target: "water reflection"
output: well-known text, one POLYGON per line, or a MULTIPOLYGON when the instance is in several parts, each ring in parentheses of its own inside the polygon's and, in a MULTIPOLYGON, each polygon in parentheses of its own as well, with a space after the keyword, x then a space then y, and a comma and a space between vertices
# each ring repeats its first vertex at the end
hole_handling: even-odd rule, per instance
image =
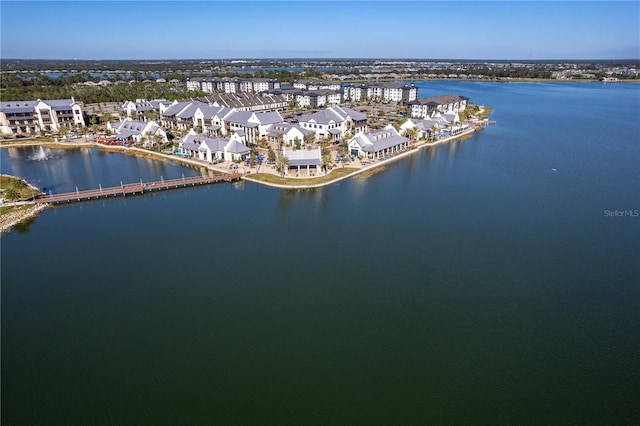
POLYGON ((281 211, 286 212, 293 208, 297 208, 302 205, 306 206, 305 213, 310 216, 314 214, 318 211, 325 211, 331 206, 331 198, 330 191, 326 190, 326 188, 312 188, 308 189, 289 189, 281 191, 278 204, 281 211))
POLYGON ((120 182, 127 183, 137 182, 141 179, 146 182, 167 179, 214 174, 213 172, 194 165, 186 165, 173 161, 166 161, 139 157, 117 152, 106 151, 95 148, 77 148, 64 150, 63 154, 47 161, 31 161, 29 157, 40 151, 39 147, 17 147, 0 150, 0 159, 3 173, 24 177, 31 183, 40 188, 46 188, 46 192, 57 193, 75 191, 77 186, 80 190, 121 185, 120 182))

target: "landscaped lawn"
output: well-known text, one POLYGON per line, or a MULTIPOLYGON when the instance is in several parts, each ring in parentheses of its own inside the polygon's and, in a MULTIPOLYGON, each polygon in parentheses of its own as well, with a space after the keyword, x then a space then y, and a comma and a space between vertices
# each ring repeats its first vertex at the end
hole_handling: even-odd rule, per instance
POLYGON ((296 186, 316 185, 331 182, 359 170, 360 169, 347 167, 345 168, 335 168, 328 174, 326 176, 323 174, 319 176, 311 178, 284 178, 272 174, 264 173, 251 174, 248 177, 262 182, 295 187, 296 186))
POLYGON ((6 175, 0 175, 0 189, 5 191, 12 190, 16 191, 17 195, 15 201, 28 200, 40 194, 36 191, 35 191, 28 186, 24 180, 10 176, 6 175))

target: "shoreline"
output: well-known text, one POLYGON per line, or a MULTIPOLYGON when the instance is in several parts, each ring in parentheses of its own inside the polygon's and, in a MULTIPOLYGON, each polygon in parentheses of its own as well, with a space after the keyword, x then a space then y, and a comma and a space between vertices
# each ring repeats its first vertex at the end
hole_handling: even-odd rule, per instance
POLYGON ((329 181, 315 184, 304 184, 300 185, 290 184, 280 184, 263 181, 259 179, 255 179, 249 175, 245 175, 240 179, 280 189, 313 189, 331 185, 346 179, 354 177, 365 172, 369 172, 397 160, 419 152, 423 148, 435 146, 453 141, 466 136, 470 135, 483 128, 477 129, 472 127, 470 129, 455 135, 444 138, 431 142, 424 142, 413 145, 409 150, 400 153, 390 158, 383 160, 379 160, 374 164, 368 165, 348 174, 329 181))
MULTIPOLYGON (((296 185, 293 181, 291 184, 278 184, 255 179, 247 173, 243 174, 241 180, 280 189, 299 190, 315 189, 331 185, 356 176, 379 169, 392 162, 417 153, 422 149, 447 143, 471 135, 484 127, 473 127, 458 134, 430 142, 415 143, 410 149, 383 160, 379 160, 374 163, 358 169, 348 174, 321 183, 296 185)), ((8 146, 0 144, 0 148, 22 147, 29 146, 53 145, 63 149, 89 147, 95 147, 115 152, 119 151, 126 155, 132 155, 149 158, 153 160, 168 160, 178 162, 182 164, 196 166, 219 173, 229 172, 223 168, 196 160, 158 152, 149 151, 141 148, 105 145, 94 142, 71 143, 67 144, 56 142, 44 143, 34 140, 8 146)), ((49 203, 39 204, 28 202, 13 203, 14 208, 21 205, 30 205, 30 207, 13 212, 3 213, 0 218, 0 236, 7 232, 20 223, 35 217, 42 211, 51 206, 49 203)), ((29 184, 33 189, 40 190, 29 184)))
MULTIPOLYGON (((64 143, 58 142, 42 142, 35 140, 24 141, 24 142, 5 145, 0 142, 0 148, 11 148, 46 145, 64 149, 94 147, 108 151, 120 152, 126 155, 132 155, 154 159, 173 161, 179 163, 198 167, 218 173, 228 173, 226 168, 202 161, 144 149, 136 147, 127 147, 115 145, 105 145, 95 142, 64 143)), ((458 134, 430 142, 424 141, 414 143, 410 149, 385 160, 378 160, 374 163, 360 168, 351 173, 324 182, 296 185, 294 177, 290 183, 284 184, 266 182, 260 179, 256 179, 251 176, 251 171, 244 173, 241 180, 283 189, 312 189, 330 185, 382 166, 396 160, 418 152, 424 148, 444 144, 474 133, 485 127, 471 128, 458 134)))
MULTIPOLYGON (((0 237, 11 230, 15 226, 24 221, 35 217, 43 210, 51 206, 48 204, 37 204, 29 202, 30 203, 18 204, 14 204, 13 207, 17 207, 21 205, 28 205, 28 208, 19 210, 14 212, 9 212, 3 213, 0 217, 0 237)), ((11 207, 11 204, 6 206, 11 207)))

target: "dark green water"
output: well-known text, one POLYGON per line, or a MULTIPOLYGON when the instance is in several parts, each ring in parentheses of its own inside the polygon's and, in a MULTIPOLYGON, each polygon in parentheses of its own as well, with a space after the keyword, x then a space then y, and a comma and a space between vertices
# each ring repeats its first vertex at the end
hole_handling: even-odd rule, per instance
MULTIPOLYGON (((541 424, 631 424, 640 422, 640 216, 613 216, 606 211, 640 211, 640 85, 562 84, 421 83, 421 97, 454 92, 493 107, 496 124, 466 140, 429 149, 394 163, 367 179, 353 179, 316 191, 282 191, 252 184, 220 185, 57 207, 41 214, 27 229, 2 236, 2 424, 541 424)), ((30 152, 1 150, 2 172, 19 174, 62 191, 75 189, 78 180, 102 184, 175 177, 200 171, 121 156, 77 151, 42 163, 25 160, 30 152)))

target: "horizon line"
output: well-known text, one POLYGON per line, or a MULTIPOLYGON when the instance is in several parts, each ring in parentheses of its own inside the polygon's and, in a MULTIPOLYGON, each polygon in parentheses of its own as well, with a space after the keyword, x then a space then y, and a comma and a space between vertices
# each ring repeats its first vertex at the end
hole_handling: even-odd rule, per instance
MULTIPOLYGON (((292 57, 262 58, 258 57, 246 58, 239 57, 237 58, 229 57, 224 60, 225 62, 236 61, 282 61, 286 60, 307 61, 313 60, 318 61, 340 60, 361 61, 465 61, 565 61, 569 62, 574 61, 636 61, 640 62, 640 58, 559 58, 554 59, 550 58, 504 58, 500 59, 496 58, 420 58, 398 57, 334 57, 327 58, 315 57, 292 57)), ((0 57, 0 61, 109 61, 200 61, 221 62, 220 58, 132 58, 128 59, 120 58, 15 58, 4 58, 0 57)))

